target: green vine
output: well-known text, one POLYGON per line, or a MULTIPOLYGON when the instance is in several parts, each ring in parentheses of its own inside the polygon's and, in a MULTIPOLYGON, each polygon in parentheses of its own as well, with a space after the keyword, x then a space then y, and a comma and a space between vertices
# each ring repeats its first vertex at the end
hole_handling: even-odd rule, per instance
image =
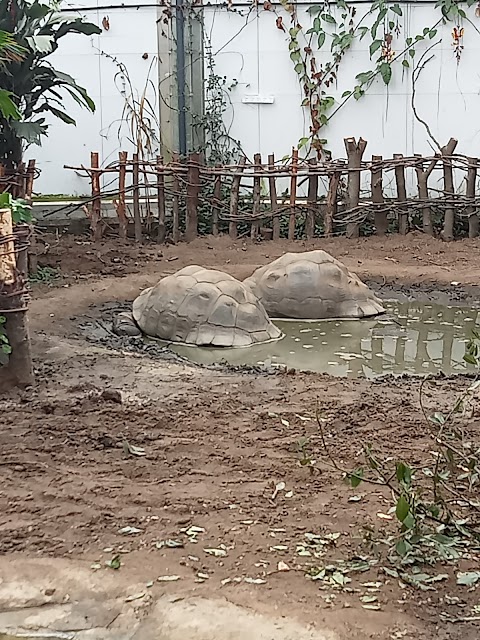
POLYGON ((6 318, 2 315, 0 318, 0 366, 4 365, 8 363, 8 357, 12 351, 5 329, 6 318))
MULTIPOLYGON (((323 131, 332 118, 352 96, 356 101, 363 97, 376 78, 381 78, 387 87, 392 79, 395 63, 399 63, 404 72, 414 65, 415 45, 422 41, 431 41, 438 35, 438 25, 453 21, 452 44, 455 56, 459 64, 462 55, 464 29, 461 21, 468 22, 478 31, 460 4, 472 6, 479 0, 468 0, 464 3, 457 0, 438 0, 435 6, 442 13, 432 26, 427 26, 419 33, 401 40, 404 27, 402 23, 403 12, 399 4, 376 0, 362 17, 357 20, 357 9, 343 0, 336 0, 335 5, 327 2, 309 7, 308 12, 313 19, 312 25, 306 30, 299 22, 296 5, 284 0, 280 0, 284 10, 289 14, 292 26, 287 31, 282 16, 277 14, 276 27, 288 34, 289 55, 302 90, 302 105, 309 113, 309 136, 299 139, 298 147, 306 149, 307 155, 313 150, 320 159, 329 156, 323 131), (369 55, 375 66, 356 75, 356 83, 352 89, 344 91, 338 103, 331 94, 331 88, 336 86, 340 68, 345 56, 355 42, 369 38, 369 55), (328 51, 329 59, 325 62, 318 62, 318 54, 328 51), (363 24, 374 19, 371 27, 363 24)), ((476 10, 476 16, 480 18, 480 2, 476 10)), ((266 4, 264 9, 272 11, 272 5, 266 4)))

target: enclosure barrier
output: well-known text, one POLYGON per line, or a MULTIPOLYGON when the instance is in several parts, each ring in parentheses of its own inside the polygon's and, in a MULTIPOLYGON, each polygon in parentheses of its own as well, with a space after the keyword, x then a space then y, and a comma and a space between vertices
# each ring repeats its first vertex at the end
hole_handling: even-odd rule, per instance
POLYGON ((468 223, 468 237, 477 237, 479 230, 478 215, 480 200, 476 187, 479 159, 454 153, 458 142, 453 138, 436 154, 428 157, 397 154, 388 159, 374 154, 368 162, 364 160, 367 141, 348 137, 345 141, 346 159, 322 161, 315 159, 299 160, 299 149, 294 149, 288 161, 276 161, 272 153, 264 163, 261 154, 255 154, 252 162, 241 156, 239 163, 222 166, 206 166, 198 153, 192 153, 183 161, 175 154, 167 164, 160 155, 154 160, 142 159, 135 153, 130 160, 124 151, 119 153, 119 161, 100 168, 98 153, 92 153, 90 167, 64 166, 90 178, 92 190, 91 198, 83 204, 94 240, 99 240, 110 229, 118 224, 118 235, 125 240, 131 234, 139 244, 146 233, 159 241, 184 239, 191 242, 199 233, 209 232, 217 236, 222 230, 233 239, 246 235, 276 240, 283 234, 291 240, 298 236, 298 225, 307 239, 320 236, 343 235, 352 238, 360 236, 362 224, 368 224, 378 236, 393 231, 404 235, 414 227, 432 236, 441 233, 444 240, 452 240, 459 235, 457 227, 468 223), (115 224, 102 214, 103 206, 110 199, 117 213, 115 224), (107 177, 117 182, 118 188, 113 191, 101 190, 101 181, 107 177), (438 188, 428 183, 434 171, 439 172, 438 188), (278 186, 282 181, 288 185, 283 193, 278 186))

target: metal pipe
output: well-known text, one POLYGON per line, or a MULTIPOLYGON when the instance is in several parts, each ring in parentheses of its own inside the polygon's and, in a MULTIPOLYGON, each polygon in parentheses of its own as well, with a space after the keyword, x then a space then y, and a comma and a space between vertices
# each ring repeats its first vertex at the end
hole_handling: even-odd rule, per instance
POLYGON ((185 93, 186 81, 185 68, 186 64, 185 57, 185 36, 184 7, 183 0, 176 0, 175 6, 176 42, 177 93, 178 95, 178 134, 179 152, 181 157, 186 157, 187 153, 186 118, 186 98, 185 93))

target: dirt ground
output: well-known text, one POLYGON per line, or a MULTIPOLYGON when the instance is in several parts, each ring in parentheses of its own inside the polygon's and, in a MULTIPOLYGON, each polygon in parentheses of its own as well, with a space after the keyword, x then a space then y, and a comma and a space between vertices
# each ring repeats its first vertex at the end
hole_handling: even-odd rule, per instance
MULTIPOLYGON (((432 443, 419 406, 419 379, 349 380, 299 372, 274 374, 208 369, 107 349, 86 341, 78 330, 78 317, 92 312, 92 305, 133 299, 140 290, 189 263, 217 267, 243 279, 259 266, 289 250, 325 249, 383 293, 392 291, 468 302, 477 297, 480 278, 480 240, 469 240, 448 244, 419 235, 399 238, 270 243, 231 242, 228 238, 203 238, 189 245, 135 247, 110 240, 97 247, 84 238, 45 237, 39 264, 60 270, 58 279, 33 285, 30 314, 38 384, 34 389, 13 392, 0 399, 0 475, 0 552, 11 560, 30 558, 68 559, 97 574, 114 573, 119 585, 141 580, 162 595, 220 597, 254 611, 292 619, 337 633, 340 639, 474 640, 478 638, 480 591, 455 585, 455 571, 478 568, 478 557, 431 570, 450 575, 428 592, 411 588, 386 572, 385 545, 376 543, 394 527, 389 494, 375 487, 348 488, 339 472, 328 465, 314 413, 318 401, 327 443, 342 468, 351 469, 359 465, 361 446, 369 441, 377 451, 419 464, 432 443), (357 569, 345 574, 352 580, 342 589, 305 577, 313 566, 357 569), (316 472, 298 464, 297 440, 309 436, 316 472), (318 557, 302 555, 308 533, 318 534, 318 557), (104 565, 118 554, 122 564, 116 571, 104 565), (159 576, 178 576, 176 580, 157 582, 159 576)), ((431 380, 427 395, 427 410, 446 410, 466 384, 465 378, 431 380)), ((9 565, 0 559, 0 577, 8 577, 9 565)), ((468 426, 475 438, 476 418, 468 426)))

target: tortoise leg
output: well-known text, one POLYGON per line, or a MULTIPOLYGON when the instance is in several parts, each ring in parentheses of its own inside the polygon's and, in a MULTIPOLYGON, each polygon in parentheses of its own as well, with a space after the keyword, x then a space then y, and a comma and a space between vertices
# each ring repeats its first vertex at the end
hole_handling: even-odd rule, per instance
POLYGON ((120 312, 114 317, 112 329, 115 334, 121 336, 126 336, 135 337, 143 335, 140 329, 139 329, 134 320, 132 313, 128 312, 120 312))

